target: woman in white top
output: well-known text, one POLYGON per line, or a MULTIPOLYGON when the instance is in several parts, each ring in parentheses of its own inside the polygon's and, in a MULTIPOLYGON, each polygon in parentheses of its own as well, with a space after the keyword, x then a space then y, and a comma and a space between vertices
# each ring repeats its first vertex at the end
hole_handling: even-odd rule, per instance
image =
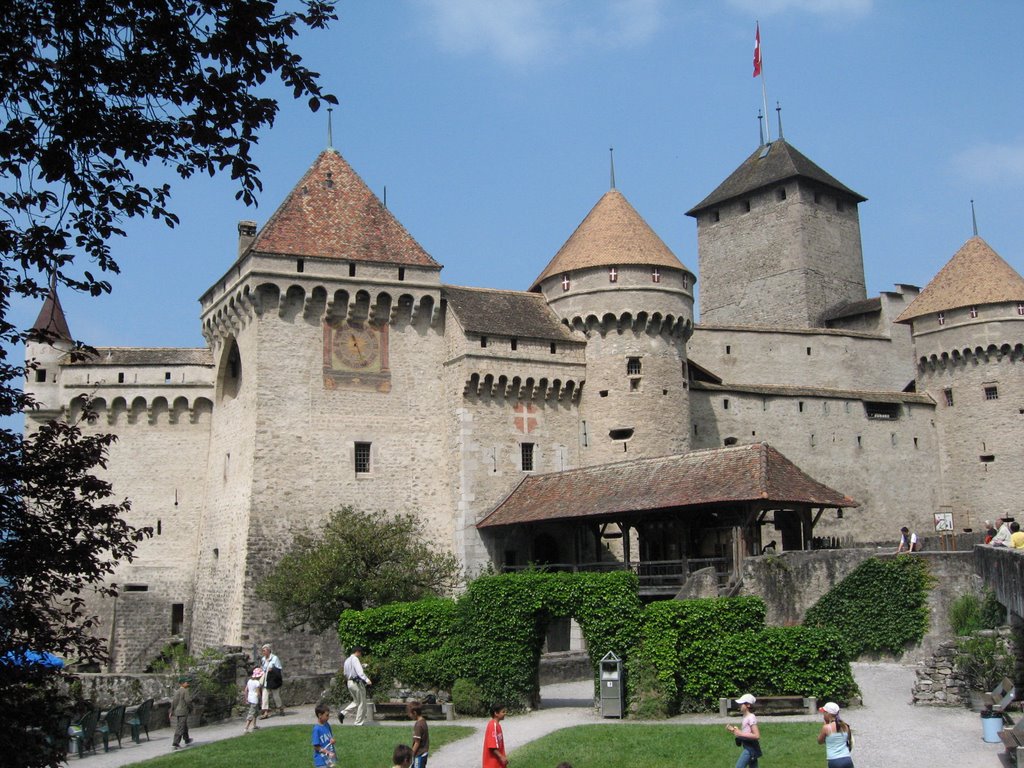
POLYGON ((823 716, 824 722, 818 736, 818 743, 825 745, 827 764, 828 768, 855 768, 851 756, 852 734, 849 724, 842 720, 840 716, 840 708, 835 702, 829 702, 819 709, 823 716))

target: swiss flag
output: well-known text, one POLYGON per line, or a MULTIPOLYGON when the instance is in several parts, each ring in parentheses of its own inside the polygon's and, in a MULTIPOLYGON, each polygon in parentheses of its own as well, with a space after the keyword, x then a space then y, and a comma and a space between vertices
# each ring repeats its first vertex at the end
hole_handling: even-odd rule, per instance
POLYGON ((762 65, 760 39, 759 26, 759 21, 756 25, 755 40, 753 59, 753 77, 758 77, 761 73, 762 65))

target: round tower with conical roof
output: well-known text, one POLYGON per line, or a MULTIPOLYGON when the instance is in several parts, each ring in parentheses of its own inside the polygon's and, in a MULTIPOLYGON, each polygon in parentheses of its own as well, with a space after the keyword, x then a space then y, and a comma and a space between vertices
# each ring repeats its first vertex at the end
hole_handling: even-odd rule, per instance
POLYGON ((581 458, 584 466, 630 458, 676 454, 688 450, 689 404, 686 365, 686 343, 693 330, 693 275, 654 232, 619 191, 612 189, 601 198, 530 288, 543 294, 552 310, 568 325, 586 336, 586 379, 580 402, 581 458))
POLYGON ((1024 462, 1024 444, 1020 439, 1024 413, 1024 279, 979 236, 968 240, 896 321, 911 325, 917 364, 917 388, 935 399, 944 507, 953 514, 955 527, 979 527, 982 521, 1002 515, 1019 515, 1019 471, 1024 462))
POLYGON ((63 309, 60 302, 55 285, 52 285, 32 329, 32 334, 25 345, 26 377, 24 391, 39 407, 26 411, 26 426, 56 418, 62 409, 60 378, 61 363, 68 361, 68 354, 74 345, 63 309))

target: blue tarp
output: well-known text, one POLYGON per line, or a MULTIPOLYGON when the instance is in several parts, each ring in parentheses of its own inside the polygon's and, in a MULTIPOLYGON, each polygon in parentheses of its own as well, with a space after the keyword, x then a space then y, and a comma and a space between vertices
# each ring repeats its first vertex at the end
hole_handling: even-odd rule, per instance
POLYGON ((64 666, 64 661, 60 658, 48 652, 38 652, 29 650, 19 654, 14 651, 9 651, 2 659, 3 663, 21 666, 38 666, 60 668, 64 666))

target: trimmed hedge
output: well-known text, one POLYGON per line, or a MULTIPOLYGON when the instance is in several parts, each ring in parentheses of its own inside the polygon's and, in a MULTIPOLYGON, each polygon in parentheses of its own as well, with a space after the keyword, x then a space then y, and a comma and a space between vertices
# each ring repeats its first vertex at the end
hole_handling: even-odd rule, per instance
POLYGON ((609 649, 622 656, 636 644, 642 612, 635 575, 628 572, 596 573, 544 573, 539 571, 478 577, 457 600, 433 600, 385 606, 360 612, 347 610, 339 620, 339 638, 343 646, 365 645, 373 649, 372 676, 379 680, 398 679, 406 685, 451 687, 460 677, 477 683, 486 701, 504 701, 512 710, 536 704, 539 696, 538 665, 544 638, 551 618, 570 615, 580 624, 594 666, 609 649))
POLYGON ((817 602, 807 613, 804 623, 808 627, 832 627, 840 637, 849 658, 855 659, 865 653, 902 653, 908 645, 921 641, 929 628, 928 592, 934 582, 925 559, 909 554, 886 559, 872 558, 865 561, 817 602))
POLYGON ((634 701, 645 717, 669 716, 678 712, 684 689, 684 677, 704 665, 702 644, 714 643, 726 635, 763 627, 766 609, 762 599, 754 597, 700 599, 681 601, 660 601, 648 605, 644 611, 640 649, 631 661, 628 668, 634 684, 634 701))
POLYGON ((845 701, 859 692, 850 669, 848 658, 839 637, 834 631, 800 626, 790 627, 773 627, 701 640, 692 647, 693 655, 701 660, 700 665, 691 665, 684 670, 682 692, 683 705, 696 704, 704 708, 714 707, 721 696, 734 698, 744 692, 751 691, 757 696, 788 695, 814 696, 823 701, 831 699, 845 701))
POLYGON ((571 616, 580 624, 596 674, 599 660, 610 650, 625 661, 627 691, 641 716, 665 716, 684 710, 713 708, 719 698, 750 689, 759 695, 796 694, 845 699, 856 692, 845 649, 834 631, 802 627, 764 629, 765 606, 761 598, 749 597, 656 602, 644 608, 639 601, 636 576, 628 572, 574 574, 534 572, 485 576, 474 580, 457 600, 428 600, 361 611, 346 611, 339 620, 339 638, 346 648, 357 643, 371 648, 370 675, 382 683, 395 678, 412 687, 451 687, 458 680, 473 684, 484 702, 501 701, 514 710, 537 704, 539 691, 538 672, 540 653, 548 625, 554 617, 571 616))

